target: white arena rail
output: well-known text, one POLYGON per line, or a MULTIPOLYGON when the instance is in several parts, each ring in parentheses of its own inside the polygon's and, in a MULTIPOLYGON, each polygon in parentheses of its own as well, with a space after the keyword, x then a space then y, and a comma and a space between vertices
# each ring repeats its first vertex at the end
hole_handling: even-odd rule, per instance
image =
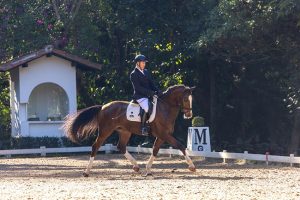
MULTIPOLYGON (((237 159, 246 160, 261 161, 265 161, 267 165, 269 162, 273 162, 290 163, 291 167, 294 164, 300 164, 300 157, 296 157, 292 154, 289 156, 281 156, 265 154, 250 154, 246 151, 243 153, 230 153, 224 150, 223 152, 210 152, 190 151, 188 150, 187 152, 189 156, 194 157, 198 156, 212 158, 219 158, 223 159, 223 162, 226 162, 226 159, 237 159)), ((46 154, 53 153, 67 153, 86 152, 90 152, 92 147, 73 147, 55 148, 51 148, 41 147, 36 149, 20 149, 4 150, 0 150, 0 156, 4 156, 9 157, 12 155, 16 155, 39 154, 42 156, 46 156, 46 154)), ((145 148, 140 146, 134 147, 128 146, 127 149, 129 152, 142 153, 152 153, 152 148, 145 148)), ((168 149, 160 149, 158 154, 178 155, 182 155, 182 151, 170 148, 168 149)), ((105 153, 110 153, 113 151, 118 151, 116 146, 114 146, 111 144, 106 144, 99 149, 99 151, 105 151, 105 153)))

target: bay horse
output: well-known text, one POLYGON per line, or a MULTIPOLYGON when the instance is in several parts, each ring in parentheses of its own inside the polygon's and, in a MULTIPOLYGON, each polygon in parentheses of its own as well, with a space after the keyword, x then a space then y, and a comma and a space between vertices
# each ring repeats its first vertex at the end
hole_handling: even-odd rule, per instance
MULTIPOLYGON (((110 135, 116 130, 119 134, 119 140, 117 146, 118 150, 131 162, 134 171, 138 172, 140 169, 136 161, 126 149, 126 146, 132 134, 136 134, 141 135, 141 123, 127 120, 126 115, 127 106, 128 106, 130 102, 124 101, 113 101, 102 106, 98 105, 86 108, 66 117, 64 123, 63 128, 68 138, 73 142, 78 143, 90 136, 98 131, 98 135, 92 146, 92 150, 87 168, 83 174, 85 177, 89 176, 93 161, 99 148, 110 135)), ((165 142, 169 143, 174 149, 180 149, 184 156, 188 165, 188 169, 194 172, 196 169, 191 159, 186 153, 185 147, 172 136, 174 129, 175 121, 181 109, 185 118, 192 118, 192 92, 195 87, 189 87, 182 85, 170 86, 157 100, 156 113, 155 119, 150 124, 151 134, 156 138, 153 147, 153 151, 146 166, 146 175, 151 173, 151 166, 157 155, 161 145, 165 142)))

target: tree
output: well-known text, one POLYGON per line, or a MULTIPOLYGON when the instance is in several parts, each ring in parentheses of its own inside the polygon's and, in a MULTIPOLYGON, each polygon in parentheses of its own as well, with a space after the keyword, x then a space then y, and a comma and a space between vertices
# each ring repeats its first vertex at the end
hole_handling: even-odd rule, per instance
MULTIPOLYGON (((9 87, 9 77, 8 73, 0 73, 0 117, 0 141, 9 138, 11 124, 10 121, 10 109, 9 87)), ((1 142, 0 145, 1 147, 1 142)))
MULTIPOLYGON (((41 48, 48 44, 54 44, 59 48, 104 65, 101 71, 91 72, 82 70, 78 71, 78 101, 79 109, 96 104, 103 104, 113 100, 131 100, 132 87, 128 76, 134 66, 132 60, 137 53, 144 53, 151 60, 148 64, 158 85, 163 89, 175 84, 198 85, 194 95, 194 113, 206 117, 217 147, 231 149, 235 144, 258 151, 273 150, 279 153, 286 153, 288 148, 282 144, 289 142, 291 151, 296 151, 299 145, 297 125, 298 119, 296 110, 299 106, 300 84, 299 77, 299 29, 300 19, 299 12, 300 4, 298 0, 273 0, 269 1, 253 0, 221 0, 159 1, 155 0, 147 1, 96 0, 86 1, 53 0, 49 1, 41 0, 24 3, 20 0, 12 2, 0 1, 0 36, 2 43, 0 47, 0 58, 2 62, 41 48), (259 149, 254 145, 265 144, 259 149)), ((179 118, 176 124, 176 134, 184 141, 186 128, 190 123, 179 118)), ((0 87, 6 96, 9 87, 5 84, 0 87)), ((2 74, 0 80, 7 83, 7 74, 2 74)))
MULTIPOLYGON (((299 74, 295 67, 299 64, 294 62, 298 56, 297 49, 299 43, 298 30, 299 17, 297 14, 299 11, 299 3, 295 1, 272 1, 268 2, 258 1, 234 1, 220 1, 218 5, 211 13, 208 19, 206 34, 203 34, 198 42, 200 49, 209 52, 211 63, 217 66, 216 79, 225 84, 217 84, 217 92, 220 95, 214 97, 223 108, 218 110, 219 123, 217 127, 223 130, 222 126, 226 125, 224 113, 229 108, 234 109, 231 113, 231 117, 226 119, 234 118, 239 119, 235 131, 240 133, 232 137, 244 142, 259 141, 267 142, 271 144, 270 148, 288 141, 290 134, 282 137, 282 132, 286 132, 287 128, 290 130, 291 125, 289 121, 291 110, 285 106, 284 100, 292 94, 288 91, 291 86, 297 83, 295 76, 290 76, 291 74, 299 74), (223 76, 226 74, 230 76, 223 76)), ((226 138, 225 134, 219 137, 217 138, 226 138)))

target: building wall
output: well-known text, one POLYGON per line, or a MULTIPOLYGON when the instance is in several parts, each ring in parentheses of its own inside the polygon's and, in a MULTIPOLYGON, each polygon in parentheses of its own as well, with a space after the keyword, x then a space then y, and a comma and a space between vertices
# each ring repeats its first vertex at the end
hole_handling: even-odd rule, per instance
POLYGON ((19 68, 16 68, 10 71, 10 98, 11 116, 11 128, 12 136, 18 136, 20 133, 20 129, 19 110, 20 90, 19 87, 19 68))
POLYGON ((46 122, 40 121, 35 121, 37 122, 32 121, 27 123, 29 123, 28 129, 29 128, 30 137, 39 137, 43 136, 54 137, 63 137, 64 135, 63 131, 61 128, 63 122, 57 121, 46 122))
POLYGON ((21 136, 38 136, 40 131, 40 136, 55 136, 60 137, 62 136, 62 131, 57 128, 59 123, 62 124, 62 122, 57 122, 55 123, 46 121, 37 123, 32 122, 28 122, 27 107, 30 95, 33 89, 37 86, 43 83, 54 83, 58 85, 64 89, 68 97, 69 101, 69 113, 73 113, 77 110, 76 93, 76 67, 71 66, 71 62, 61 58, 54 56, 48 57, 44 56, 28 63, 28 67, 19 67, 19 89, 20 93, 19 102, 19 121, 21 132, 21 136), (48 126, 48 130, 52 129, 50 135, 48 131, 43 130, 48 126))

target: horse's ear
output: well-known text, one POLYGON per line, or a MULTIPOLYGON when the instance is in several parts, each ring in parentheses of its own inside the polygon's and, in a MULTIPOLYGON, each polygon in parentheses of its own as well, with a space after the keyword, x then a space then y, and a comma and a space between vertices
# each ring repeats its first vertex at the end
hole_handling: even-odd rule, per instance
POLYGON ((197 87, 195 86, 191 87, 190 88, 191 92, 192 91, 197 87))

